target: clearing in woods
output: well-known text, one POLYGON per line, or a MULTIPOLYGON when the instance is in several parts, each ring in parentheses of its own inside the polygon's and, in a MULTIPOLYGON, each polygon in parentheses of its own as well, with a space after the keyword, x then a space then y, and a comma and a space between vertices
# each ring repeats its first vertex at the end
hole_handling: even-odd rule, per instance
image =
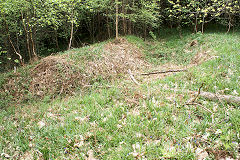
POLYGON ((155 159, 227 159, 239 159, 239 153, 240 113, 238 104, 224 101, 219 95, 227 95, 238 97, 240 92, 239 86, 240 74, 240 57, 239 53, 240 47, 238 34, 206 33, 204 34, 185 34, 181 40, 175 36, 163 36, 159 41, 144 41, 140 38, 133 36, 122 37, 119 41, 108 41, 77 49, 44 58, 36 64, 19 69, 15 72, 2 74, 0 91, 1 95, 0 130, 0 144, 1 158, 20 159, 155 159), (217 96, 213 101, 201 96, 201 92, 210 92, 217 96))

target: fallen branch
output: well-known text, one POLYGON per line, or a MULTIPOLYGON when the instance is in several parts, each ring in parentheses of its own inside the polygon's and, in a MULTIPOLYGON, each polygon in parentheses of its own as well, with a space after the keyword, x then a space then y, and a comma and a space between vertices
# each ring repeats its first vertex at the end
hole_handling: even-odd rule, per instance
MULTIPOLYGON (((201 92, 199 96, 213 101, 224 101, 228 103, 233 103, 240 104, 240 97, 229 95, 217 95, 213 93, 207 92, 201 92)), ((197 94, 196 92, 193 94, 197 94)))
POLYGON ((226 102, 230 104, 236 104, 240 105, 240 97, 236 96, 228 95, 222 95, 209 92, 203 92, 201 91, 200 95, 199 92, 186 90, 172 89, 168 88, 170 89, 166 89, 164 90, 168 90, 176 92, 179 92, 190 93, 196 96, 198 95, 198 97, 205 98, 212 101, 217 101, 221 102, 221 103, 225 101, 226 102))
POLYGON ((159 71, 147 73, 143 73, 140 75, 147 75, 160 74, 168 73, 181 72, 185 72, 188 70, 186 69, 181 69, 177 70, 171 70, 163 71, 159 71))
POLYGON ((132 74, 130 69, 128 69, 128 73, 130 76, 130 77, 135 84, 140 85, 140 83, 138 83, 138 81, 134 78, 133 74, 132 74))

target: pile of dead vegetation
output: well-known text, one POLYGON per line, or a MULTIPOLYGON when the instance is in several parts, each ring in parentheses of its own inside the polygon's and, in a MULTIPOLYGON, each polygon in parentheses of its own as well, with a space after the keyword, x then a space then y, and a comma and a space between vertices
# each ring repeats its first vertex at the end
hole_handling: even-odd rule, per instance
MULTIPOLYGON (((126 74, 129 69, 136 72, 142 68, 150 65, 144 60, 144 56, 138 48, 133 45, 129 43, 124 39, 120 39, 117 43, 113 42, 108 42, 104 47, 103 52, 100 56, 100 58, 94 58, 81 64, 76 64, 73 59, 68 58, 71 57, 67 54, 59 56, 51 56, 44 58, 36 65, 30 69, 26 69, 21 72, 12 73, 5 77, 0 90, 1 97, 1 101, 9 101, 18 102, 27 101, 34 98, 42 98, 46 96, 49 96, 53 98, 59 95, 73 94, 77 89, 81 89, 85 86, 89 86, 100 78, 106 80, 111 80, 117 78, 126 74)), ((71 55, 75 53, 71 51, 71 55)))
POLYGON ((82 70, 71 62, 71 60, 67 60, 62 56, 51 56, 43 59, 31 72, 32 82, 31 80, 29 91, 35 95, 42 97, 46 95, 46 94, 50 95, 69 94, 73 93, 75 88, 79 87, 87 83, 89 83, 88 82, 82 70))
POLYGON ((73 93, 74 89, 86 83, 86 78, 81 74, 82 72, 79 67, 72 64, 70 60, 66 60, 64 57, 58 56, 50 56, 41 60, 39 64, 30 69, 24 69, 20 72, 10 74, 5 77, 5 82, 2 86, 0 91, 2 96, 4 93, 5 99, 7 98, 14 102, 18 102, 27 101, 33 98, 42 98, 48 95, 49 96, 54 97, 58 95, 65 94, 69 94, 73 93))
POLYGON ((94 75, 100 75, 105 79, 113 78, 116 77, 121 76, 124 74, 126 74, 129 69, 136 73, 137 72, 141 71, 142 69, 150 66, 150 64, 146 62, 144 58, 144 54, 137 47, 130 43, 126 40, 122 38, 117 41, 110 42, 104 46, 104 53, 102 54, 100 59, 90 62, 89 62, 87 70, 88 73, 94 75))

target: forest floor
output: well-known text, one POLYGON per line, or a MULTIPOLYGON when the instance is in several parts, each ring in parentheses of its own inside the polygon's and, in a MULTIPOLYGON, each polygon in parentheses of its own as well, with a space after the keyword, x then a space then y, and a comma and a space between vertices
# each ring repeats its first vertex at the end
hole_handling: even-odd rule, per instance
POLYGON ((180 38, 176 31, 164 31, 156 40, 146 40, 133 36, 121 37, 119 41, 110 40, 81 48, 71 50, 44 58, 38 62, 8 73, 2 74, 0 80, 0 132, 0 159, 86 159, 90 160, 99 159, 239 159, 240 153, 240 111, 239 104, 230 103, 220 100, 212 101, 193 94, 189 91, 200 91, 210 92, 219 95, 225 95, 240 96, 240 33, 214 33, 210 32, 193 34, 186 32, 180 38), (145 73, 160 72, 170 71, 172 72, 143 75, 145 73))

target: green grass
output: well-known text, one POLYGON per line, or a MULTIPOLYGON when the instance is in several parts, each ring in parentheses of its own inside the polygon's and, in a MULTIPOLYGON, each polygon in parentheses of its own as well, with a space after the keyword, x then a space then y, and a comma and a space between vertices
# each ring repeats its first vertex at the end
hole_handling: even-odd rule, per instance
MULTIPOLYGON (((240 43, 239 33, 232 34, 218 33, 206 33, 201 36, 201 40, 205 41, 205 48, 211 49, 217 57, 189 70, 190 72, 183 74, 178 74, 177 77, 174 77, 175 81, 181 85, 185 85, 189 88, 193 88, 196 89, 200 87, 201 83, 204 83, 204 90, 215 93, 219 91, 224 92, 224 94, 233 94, 240 95, 240 82, 239 84, 240 78, 240 43)), ((168 78, 172 79, 171 77, 168 78)))
MULTIPOLYGON (((8 155, 14 160, 29 152, 35 159, 41 158, 46 159, 84 159, 89 150, 93 150, 95 159, 132 159, 136 158, 149 159, 160 159, 160 157, 174 159, 197 159, 195 152, 198 148, 208 151, 208 159, 215 159, 217 151, 221 151, 229 157, 239 158, 240 130, 240 113, 239 106, 222 102, 214 102, 203 99, 197 99, 197 101, 213 112, 214 116, 202 107, 183 105, 192 97, 181 91, 176 92, 164 90, 164 86, 171 88, 178 86, 178 89, 197 91, 201 84, 204 83, 203 91, 220 92, 226 94, 240 94, 239 86, 240 70, 240 53, 239 33, 230 34, 220 33, 191 34, 185 31, 180 39, 178 34, 170 34, 166 31, 159 35, 157 41, 144 41, 140 38, 133 36, 126 36, 127 40, 136 45, 145 53, 147 60, 157 66, 167 63, 189 65, 193 56, 200 51, 211 50, 213 55, 218 57, 191 68, 188 72, 173 74, 163 79, 153 81, 137 86, 123 77, 112 82, 102 81, 94 82, 92 87, 78 92, 74 95, 53 100, 46 98, 42 102, 21 103, 17 106, 11 106, 0 110, 0 154, 4 153, 1 158, 8 155), (192 41, 197 39, 199 44, 191 48, 187 45, 192 41), (42 121, 43 127, 38 126, 42 121)), ((70 58, 77 63, 84 63, 83 58, 91 59, 93 55, 100 56, 105 42, 91 46, 73 50, 74 54, 67 52, 61 54, 70 54, 70 58), (91 49, 89 57, 89 47, 91 49)))
POLYGON ((147 60, 152 63, 158 65, 160 64, 169 62, 177 64, 188 64, 193 56, 201 49, 197 46, 193 47, 189 47, 190 43, 194 40, 197 40, 199 44, 200 45, 204 44, 203 36, 199 33, 195 34, 193 34, 187 31, 183 33, 182 38, 180 38, 178 33, 177 32, 173 30, 174 31, 165 30, 164 33, 160 34, 157 41, 152 40, 146 42, 142 39, 134 36, 127 36, 128 41, 135 44, 136 45, 144 51, 147 60), (187 53, 186 50, 190 50, 187 53))

